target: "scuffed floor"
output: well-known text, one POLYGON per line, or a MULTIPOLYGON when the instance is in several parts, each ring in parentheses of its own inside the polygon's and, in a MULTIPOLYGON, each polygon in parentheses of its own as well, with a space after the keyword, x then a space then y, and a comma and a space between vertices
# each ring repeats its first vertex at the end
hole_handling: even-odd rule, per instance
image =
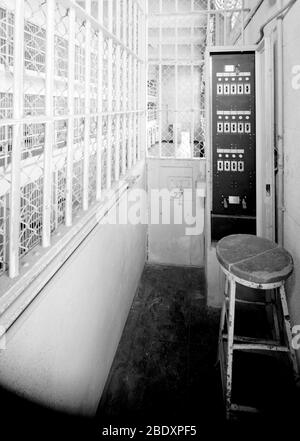
MULTIPOLYGON (((39 406, 0 388, 0 412, 3 431, 9 430, 10 435, 22 439, 26 434, 32 439, 40 439, 46 431, 49 438, 97 440, 118 439, 149 439, 144 428, 151 425, 174 427, 183 426, 196 426, 197 432, 194 436, 185 435, 155 436, 158 440, 175 439, 179 440, 198 439, 206 441, 220 435, 231 440, 272 438, 293 439, 291 433, 296 428, 300 413, 299 397, 286 364, 269 356, 256 354, 234 354, 233 393, 243 402, 246 398, 260 403, 265 410, 261 418, 245 416, 230 423, 225 422, 219 368, 216 364, 219 320, 219 310, 207 309, 204 294, 204 271, 195 268, 146 266, 125 327, 96 416, 91 419, 65 415, 39 406), (138 428, 135 437, 118 435, 108 436, 103 433, 110 428, 138 428), (144 429, 142 435, 138 430, 144 429)), ((251 329, 251 336, 264 329, 265 318, 261 311, 247 307, 237 313, 236 330, 244 332, 251 329)))
POLYGON ((196 268, 154 266, 145 266, 138 292, 134 299, 123 334, 99 408, 98 421, 120 423, 171 424, 206 425, 208 421, 223 422, 222 396, 219 372, 215 365, 216 363, 219 310, 210 309, 205 306, 204 289, 204 271, 196 268))
MULTIPOLYGON (((247 404, 247 399, 262 406, 264 412, 261 416, 241 414, 239 419, 228 424, 225 420, 219 367, 216 363, 219 320, 219 310, 207 308, 204 293, 204 271, 196 268, 168 267, 148 265, 145 269, 122 336, 99 407, 96 419, 100 427, 145 427, 149 425, 181 425, 196 426, 198 439, 210 439, 214 435, 228 435, 233 439, 245 439, 249 436, 279 434, 282 430, 286 435, 292 428, 292 422, 296 420, 300 414, 299 401, 294 394, 290 374, 285 365, 267 355, 255 354, 235 355, 234 370, 234 395, 238 396, 242 403, 247 404)), ((236 324, 238 329, 252 328, 254 335, 264 328, 264 318, 258 311, 249 309, 245 312, 241 310, 236 324)), ((176 439, 196 439, 192 436, 181 436, 176 439)), ((149 437, 137 434, 135 438, 147 439, 149 437)), ((175 438, 163 436, 157 439, 171 439, 175 438)))

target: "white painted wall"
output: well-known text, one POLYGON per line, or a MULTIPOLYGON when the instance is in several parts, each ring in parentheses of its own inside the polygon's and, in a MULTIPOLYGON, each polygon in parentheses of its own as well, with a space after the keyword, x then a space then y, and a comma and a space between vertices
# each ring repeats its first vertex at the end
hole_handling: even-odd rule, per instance
MULTIPOLYGON (((7 349, 0 353, 0 372, 1 384, 31 399, 58 409, 78 414, 91 415, 95 412, 117 348, 133 297, 136 291, 145 261, 146 225, 141 225, 98 225, 52 279, 7 333, 7 349)), ((136 187, 144 187, 144 175, 136 182, 136 187)))
MULTIPOLYGON (((159 224, 153 225, 149 221, 148 238, 148 259, 150 262, 171 265, 204 266, 204 234, 196 235, 186 235, 186 222, 175 226, 171 215, 171 223, 167 225, 159 224)), ((191 178, 191 183, 193 190, 193 203, 194 209, 198 203, 200 214, 200 222, 204 223, 204 201, 196 200, 196 186, 197 182, 205 182, 205 161, 199 160, 182 160, 156 159, 147 159, 148 190, 150 196, 150 190, 156 189, 161 190, 170 187, 171 179, 184 177, 191 178)), ((151 220, 151 206, 149 209, 149 217, 151 220)))
MULTIPOLYGON (((298 66, 298 73, 300 73, 300 33, 299 29, 300 17, 300 4, 298 1, 289 13, 285 18, 283 24, 284 46, 284 141, 284 159, 285 163, 284 172, 284 198, 285 202, 284 225, 284 245, 291 253, 294 260, 295 270, 289 282, 288 286, 290 309, 294 325, 300 325, 300 219, 300 200, 299 196, 300 182, 300 122, 300 78, 298 74, 297 88, 292 87, 295 80, 293 70, 295 66, 298 66)), ((300 351, 298 351, 299 359, 300 362, 300 351)))
MULTIPOLYGON (((284 223, 284 247, 292 254, 294 261, 294 272, 288 283, 288 299, 292 321, 292 325, 300 325, 300 212, 300 200, 299 196, 300 182, 300 151, 299 147, 300 133, 300 77, 298 74, 298 81, 293 70, 297 65, 300 73, 300 33, 299 29, 300 17, 300 2, 298 1, 286 15, 283 20, 284 56, 284 135, 283 139, 284 153, 284 198, 285 202, 284 223)), ((258 29, 268 18, 272 14, 282 5, 287 3, 287 0, 281 1, 265 0, 250 24, 248 25, 246 33, 246 43, 254 43, 257 39, 259 34, 258 29)), ((268 26, 267 32, 274 30, 274 37, 276 45, 276 21, 268 26)), ((299 359, 300 361, 300 353, 298 350, 299 359)))

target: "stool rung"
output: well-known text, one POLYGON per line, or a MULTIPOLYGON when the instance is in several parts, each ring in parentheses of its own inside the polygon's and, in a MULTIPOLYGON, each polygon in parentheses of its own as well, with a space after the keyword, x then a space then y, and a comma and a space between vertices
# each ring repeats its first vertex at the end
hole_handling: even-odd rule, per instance
MULTIPOLYGON (((258 338, 250 337, 239 336, 235 335, 234 337, 234 341, 245 343, 262 344, 270 345, 275 346, 280 346, 279 342, 275 340, 266 339, 262 339, 258 338)), ((223 334, 222 337, 227 340, 228 338, 227 334, 223 334)))
POLYGON ((273 345, 265 344, 252 344, 234 343, 233 346, 233 350, 261 350, 265 351, 284 352, 289 352, 289 348, 288 348, 284 346, 273 345))
POLYGON ((267 304, 267 302, 255 301, 253 301, 241 299, 236 298, 235 301, 237 303, 250 304, 260 306, 266 306, 267 304))
POLYGON ((232 411, 241 412, 256 413, 260 413, 259 409, 258 409, 254 407, 242 405, 235 404, 231 404, 231 406, 230 410, 232 411))

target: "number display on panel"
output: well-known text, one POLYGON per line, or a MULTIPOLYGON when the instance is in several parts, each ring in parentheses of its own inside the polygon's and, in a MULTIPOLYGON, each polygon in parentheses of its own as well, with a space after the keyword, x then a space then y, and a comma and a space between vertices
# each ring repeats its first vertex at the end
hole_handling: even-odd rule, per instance
POLYGON ((218 83, 217 86, 217 95, 250 95, 251 93, 251 86, 250 82, 244 83, 232 83, 232 84, 225 82, 227 83, 218 83))

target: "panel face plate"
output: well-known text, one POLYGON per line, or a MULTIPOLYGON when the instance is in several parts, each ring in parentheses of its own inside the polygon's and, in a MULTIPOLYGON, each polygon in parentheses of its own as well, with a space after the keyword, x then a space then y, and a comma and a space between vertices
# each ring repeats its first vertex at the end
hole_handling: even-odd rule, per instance
POLYGON ((216 223, 214 218, 221 217, 225 223, 228 217, 228 234, 238 233, 240 222, 244 225, 247 218, 250 226, 249 233, 255 233, 256 199, 256 153, 255 100, 255 52, 225 52, 211 54, 212 96, 211 100, 212 118, 212 167, 213 177, 212 200, 212 239, 216 240, 220 236, 213 226, 220 223, 220 219, 216 223))

